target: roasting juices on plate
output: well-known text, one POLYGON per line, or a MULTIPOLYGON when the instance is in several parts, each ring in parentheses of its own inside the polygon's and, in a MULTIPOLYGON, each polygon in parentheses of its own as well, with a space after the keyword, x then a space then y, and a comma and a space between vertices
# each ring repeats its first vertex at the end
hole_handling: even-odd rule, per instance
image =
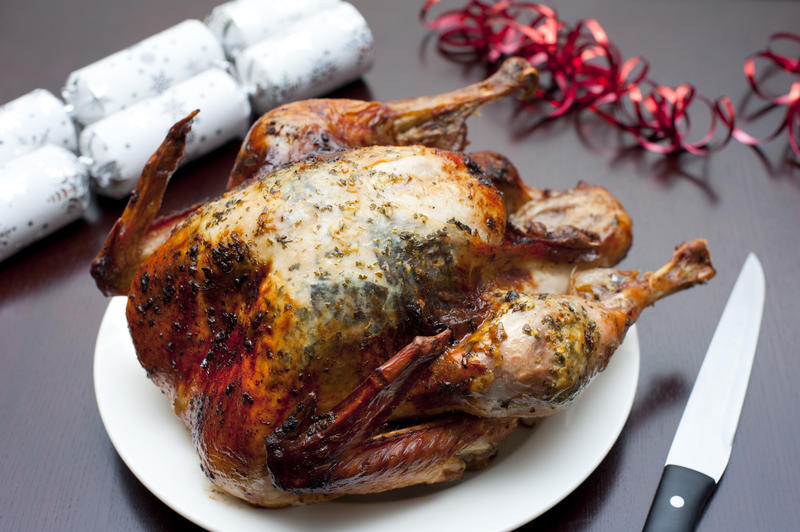
POLYGON ((229 191, 216 200, 155 220, 166 184, 182 156, 194 113, 176 124, 146 166, 126 208, 92 266, 92 274, 105 295, 128 295, 127 318, 137 354, 150 379, 169 396, 175 412, 190 429, 204 471, 212 482, 233 495, 257 505, 277 507, 460 478, 465 469, 484 466, 520 420, 547 416, 570 404, 596 373, 602 370, 641 310, 661 297, 714 276, 704 240, 680 244, 667 264, 653 274, 608 269, 626 255, 632 236, 630 217, 607 190, 582 183, 566 191, 543 191, 526 186, 509 160, 492 152, 465 154, 466 118, 482 104, 512 93, 532 94, 538 75, 523 59, 510 59, 489 79, 447 94, 386 103, 324 99, 296 102, 268 112, 251 129, 229 179, 229 191))

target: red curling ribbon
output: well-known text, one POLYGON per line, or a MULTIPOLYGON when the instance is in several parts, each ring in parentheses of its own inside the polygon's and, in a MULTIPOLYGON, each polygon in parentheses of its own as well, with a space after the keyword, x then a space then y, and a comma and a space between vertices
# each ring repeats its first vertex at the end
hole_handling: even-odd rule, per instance
POLYGON ((782 32, 771 35, 767 48, 754 54, 744 62, 744 73, 754 93, 761 99, 776 107, 785 106, 786 108, 782 121, 773 133, 762 139, 758 139, 739 128, 735 127, 735 116, 731 114, 726 124, 732 129, 732 135, 739 141, 745 144, 754 146, 773 139, 777 137, 786 129, 790 147, 795 154, 800 158, 800 81, 793 81, 787 93, 780 95, 769 94, 760 87, 756 73, 756 59, 766 60, 776 67, 791 75, 800 75, 800 55, 796 59, 775 53, 772 48, 772 44, 779 41, 789 41, 800 45, 800 36, 786 32, 782 32))
MULTIPOLYGON (((657 84, 647 77, 649 70, 647 62, 641 57, 624 58, 596 19, 586 19, 571 26, 560 20, 554 10, 541 4, 503 0, 496 2, 469 0, 463 8, 447 10, 431 21, 425 22, 430 9, 441 0, 426 0, 419 16, 428 27, 439 32, 438 48, 443 54, 453 57, 478 57, 490 63, 496 63, 506 56, 521 56, 548 75, 535 95, 550 105, 547 118, 556 118, 572 110, 588 109, 610 124, 630 133, 643 148, 653 152, 665 154, 684 151, 699 155, 708 153, 719 126, 724 126, 725 136, 712 148, 721 148, 733 137, 746 144, 755 145, 775 137, 787 127, 792 148, 799 155, 797 135, 800 131, 800 81, 786 94, 772 97, 765 95, 756 82, 754 57, 745 63, 745 73, 756 94, 776 105, 787 105, 787 112, 778 130, 766 139, 758 140, 735 126, 735 108, 726 96, 713 101, 697 93, 693 86, 685 83, 674 88, 657 84), (699 140, 690 141, 691 124, 689 110, 693 103, 706 107, 710 116, 709 127, 699 140)), ((800 61, 787 58, 768 49, 754 56, 769 60, 788 72, 800 73, 800 61)), ((787 39, 800 43, 800 37, 787 33, 773 35, 772 40, 787 39)))

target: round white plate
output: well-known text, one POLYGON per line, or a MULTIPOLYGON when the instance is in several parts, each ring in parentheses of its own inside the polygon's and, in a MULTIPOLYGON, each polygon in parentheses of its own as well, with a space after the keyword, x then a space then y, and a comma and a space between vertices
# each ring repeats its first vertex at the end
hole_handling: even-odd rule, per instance
POLYGON ((112 298, 99 328, 94 361, 94 384, 99 411, 110 439, 123 461, 143 484, 169 507, 197 524, 211 530, 260 531, 333 530, 399 532, 447 529, 486 532, 513 529, 545 512, 579 486, 599 464, 615 442, 629 414, 637 386, 639 367, 639 346, 636 328, 632 328, 606 369, 568 410, 540 422, 532 429, 521 427, 509 438, 486 470, 468 474, 463 480, 445 485, 414 487, 376 495, 350 496, 322 504, 276 510, 255 508, 216 490, 201 471, 188 429, 173 415, 167 400, 147 378, 135 355, 124 313, 126 297, 112 298), (470 504, 478 504, 481 511, 469 511, 470 504))

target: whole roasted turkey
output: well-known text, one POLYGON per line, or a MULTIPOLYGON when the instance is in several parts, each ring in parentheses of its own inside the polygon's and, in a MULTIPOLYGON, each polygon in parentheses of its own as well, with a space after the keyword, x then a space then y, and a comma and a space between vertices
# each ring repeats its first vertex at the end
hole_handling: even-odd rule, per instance
POLYGON ((523 59, 512 59, 485 81, 448 94, 387 103, 321 99, 291 103, 265 114, 250 130, 229 180, 229 191, 215 200, 154 221, 167 181, 181 159, 193 114, 176 124, 146 166, 126 208, 92 266, 92 274, 105 295, 128 295, 127 317, 136 352, 150 379, 169 396, 175 412, 190 429, 204 472, 217 486, 250 503, 271 507, 316 502, 340 496, 457 479, 467 467, 481 467, 522 418, 545 417, 568 405, 605 365, 642 309, 669 293, 709 279, 714 274, 704 240, 681 244, 667 264, 653 274, 608 269, 626 254, 632 238, 630 217, 605 189, 584 184, 561 192, 530 189, 504 157, 487 151, 465 155, 465 119, 482 104, 514 92, 532 94, 538 75, 523 59))

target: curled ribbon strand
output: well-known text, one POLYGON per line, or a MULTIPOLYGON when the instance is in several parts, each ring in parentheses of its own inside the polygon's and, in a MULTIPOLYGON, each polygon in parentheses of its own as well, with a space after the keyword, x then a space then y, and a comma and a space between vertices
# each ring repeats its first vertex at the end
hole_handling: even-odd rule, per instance
POLYGON ((787 73, 800 76, 800 55, 796 59, 775 53, 771 47, 775 42, 786 41, 800 45, 800 35, 782 32, 771 35, 767 48, 754 54, 744 62, 744 73, 754 93, 761 99, 775 106, 785 106, 786 108, 782 121, 773 133, 762 139, 758 139, 739 128, 735 126, 735 119, 732 113, 725 123, 732 130, 732 134, 739 142, 754 146, 771 140, 777 137, 786 129, 790 147, 795 154, 800 158, 800 81, 793 81, 787 93, 780 95, 770 95, 760 87, 756 73, 756 59, 767 60, 772 66, 782 70, 787 73))
MULTIPOLYGON (((800 157, 798 137, 800 130, 800 82, 795 82, 788 93, 778 96, 768 96, 760 88, 755 77, 755 59, 765 59, 789 73, 800 74, 800 61, 779 55, 769 48, 748 59, 745 65, 745 74, 756 95, 778 106, 786 106, 787 110, 780 127, 766 139, 759 140, 737 127, 734 107, 726 96, 713 101, 699 94, 692 85, 683 84, 675 88, 659 85, 648 78, 649 66, 641 56, 625 59, 596 20, 586 19, 571 26, 559 19, 555 11, 548 6, 529 2, 506 0, 495 1, 470 0, 461 8, 449 10, 426 22, 431 8, 441 0, 426 0, 419 16, 430 29, 438 31, 438 50, 452 58, 477 56, 490 63, 496 63, 508 56, 521 56, 548 76, 535 96, 550 105, 547 117, 556 118, 572 110, 588 109, 607 122, 631 134, 642 147, 653 152, 667 154, 682 151, 703 155, 728 143, 731 137, 751 146, 776 138, 785 127, 793 150, 800 157), (699 140, 689 141, 690 129, 689 110, 694 101, 704 105, 710 114, 709 126, 699 140), (719 123, 725 128, 725 135, 712 146, 719 123)), ((800 37, 789 33, 778 33, 770 40, 790 40, 800 44, 800 37)))

